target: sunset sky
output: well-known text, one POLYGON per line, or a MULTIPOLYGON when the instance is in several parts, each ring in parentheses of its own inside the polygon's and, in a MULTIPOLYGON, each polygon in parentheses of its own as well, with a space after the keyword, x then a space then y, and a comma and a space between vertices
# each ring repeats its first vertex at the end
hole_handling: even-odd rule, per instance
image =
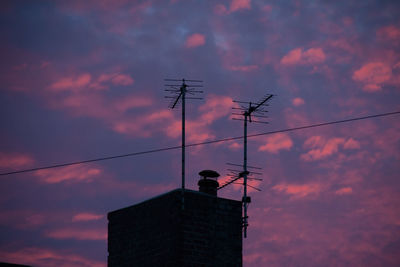
MULTIPOLYGON (((164 78, 200 79, 204 81, 204 100, 187 100, 187 144, 243 135, 243 123, 231 119, 233 100, 258 101, 266 94, 276 94, 268 108, 269 124, 249 124, 249 134, 259 133, 318 123, 390 112, 400 111, 400 1, 348 0, 344 1, 166 0, 130 1, 126 0, 2 1, 0 5, 0 124, 0 173, 180 145, 180 107, 171 111, 164 89, 164 78)), ((261 193, 250 189, 248 238, 243 241, 244 267, 275 266, 400 266, 400 114, 384 117, 257 137, 249 139, 249 165, 262 167, 263 181, 250 184, 261 188, 261 193)), ((0 261, 44 267, 105 267, 107 260, 107 213, 180 187, 180 149, 59 168, 0 176, 0 261)), ((187 148, 186 187, 197 191, 198 171, 211 168, 221 174, 220 181, 227 180, 227 162, 241 164, 243 151, 242 140, 237 140, 187 148)), ((232 185, 219 191, 219 196, 241 200, 241 185, 232 185)))

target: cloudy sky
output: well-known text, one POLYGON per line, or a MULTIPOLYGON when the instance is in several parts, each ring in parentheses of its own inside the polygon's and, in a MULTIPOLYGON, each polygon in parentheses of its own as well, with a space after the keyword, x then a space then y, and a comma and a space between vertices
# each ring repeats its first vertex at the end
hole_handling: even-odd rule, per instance
MULTIPOLYGON (((164 78, 200 79, 204 81, 204 100, 187 101, 187 144, 242 135, 242 123, 231 119, 232 100, 256 101, 269 93, 277 95, 270 101, 268 124, 249 124, 249 133, 256 133, 400 110, 400 1, 299 1, 220 0, 216 1, 174 0, 129 1, 125 0, 63 1, 2 1, 0 5, 0 115, 0 169, 2 173, 43 166, 180 145, 180 108, 170 111, 164 90, 164 78)), ((260 188, 261 192, 250 190, 249 223, 248 238, 244 240, 244 266, 400 266, 400 125, 399 114, 366 120, 258 137, 249 139, 249 164, 263 168, 262 182, 251 184, 260 188)), ((162 152, 80 165, 0 176, 0 260, 46 267, 61 266, 84 266, 105 267, 107 256, 107 212, 137 203, 180 186, 180 150, 162 152)), ((226 162, 241 163, 243 146, 241 140, 187 148, 187 188, 197 190, 198 171, 212 168, 220 173, 224 181, 228 172, 226 162)), ((233 185, 220 191, 222 197, 241 199, 241 185, 233 185)))

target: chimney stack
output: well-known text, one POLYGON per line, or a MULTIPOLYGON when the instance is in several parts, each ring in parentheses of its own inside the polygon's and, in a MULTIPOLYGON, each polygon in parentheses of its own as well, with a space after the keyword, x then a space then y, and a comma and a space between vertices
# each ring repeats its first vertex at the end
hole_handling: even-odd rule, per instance
POLYGON ((217 196, 217 190, 219 186, 217 179, 220 175, 215 171, 211 170, 204 170, 198 173, 203 178, 198 181, 199 189, 200 192, 206 193, 215 196, 217 196))
POLYGON ((242 259, 242 202, 240 201, 217 197, 218 181, 217 183, 218 172, 206 170, 199 173, 202 177, 199 182, 200 192, 185 188, 184 195, 185 205, 183 211, 181 202, 183 190, 179 188, 152 198, 143 202, 108 213, 108 267, 155 266, 232 266, 236 267, 243 266, 242 259))

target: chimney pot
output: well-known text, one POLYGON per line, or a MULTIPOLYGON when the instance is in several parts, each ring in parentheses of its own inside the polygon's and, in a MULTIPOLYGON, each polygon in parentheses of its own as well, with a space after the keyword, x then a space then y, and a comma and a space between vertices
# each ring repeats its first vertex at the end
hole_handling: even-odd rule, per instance
POLYGON ((200 179, 198 183, 199 187, 199 191, 205 193, 215 196, 217 196, 217 190, 219 186, 217 179, 220 175, 215 171, 211 170, 204 170, 200 172, 198 174, 204 178, 200 179))

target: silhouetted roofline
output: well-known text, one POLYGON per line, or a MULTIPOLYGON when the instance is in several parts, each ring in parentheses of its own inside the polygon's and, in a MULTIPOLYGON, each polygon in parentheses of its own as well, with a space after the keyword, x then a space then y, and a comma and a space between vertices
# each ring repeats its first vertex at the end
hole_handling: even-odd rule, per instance
MULTIPOLYGON (((133 205, 128 206, 123 208, 112 211, 107 214, 107 217, 113 214, 114 213, 119 212, 123 210, 129 209, 136 206, 141 205, 145 203, 162 197, 167 195, 172 194, 176 192, 181 192, 182 190, 181 188, 177 188, 168 192, 155 196, 140 202, 133 205)), ((207 197, 220 199, 225 201, 229 201, 237 203, 241 203, 241 201, 231 199, 223 198, 205 193, 189 189, 185 189, 185 194, 188 193, 201 195, 207 197)))
POLYGON ((12 263, 0 262, 0 267, 31 267, 27 265, 25 265, 12 263))

